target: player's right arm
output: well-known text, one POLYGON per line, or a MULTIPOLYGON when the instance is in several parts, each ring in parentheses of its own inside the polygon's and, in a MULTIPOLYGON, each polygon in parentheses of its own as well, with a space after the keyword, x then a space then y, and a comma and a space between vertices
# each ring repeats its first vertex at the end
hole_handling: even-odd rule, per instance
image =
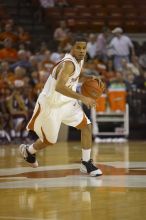
POLYGON ((66 96, 76 99, 81 100, 88 108, 92 107, 96 105, 96 101, 93 99, 89 97, 86 97, 81 94, 77 93, 68 87, 66 85, 67 81, 68 81, 70 76, 73 74, 74 70, 74 68, 75 68, 73 63, 69 61, 65 61, 57 74, 57 80, 56 87, 56 91, 66 96))

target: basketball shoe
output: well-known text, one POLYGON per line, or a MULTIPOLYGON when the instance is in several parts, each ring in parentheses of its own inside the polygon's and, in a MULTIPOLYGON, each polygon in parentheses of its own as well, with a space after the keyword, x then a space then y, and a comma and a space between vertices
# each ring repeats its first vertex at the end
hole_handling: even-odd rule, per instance
POLYGON ((91 176, 101 176, 102 175, 102 171, 93 164, 93 160, 91 159, 88 161, 83 161, 82 159, 81 164, 80 171, 83 173, 87 173, 91 176))
POLYGON ((19 147, 20 154, 21 154, 25 161, 27 161, 30 165, 31 166, 34 168, 38 167, 38 163, 36 159, 36 155, 35 154, 31 154, 28 150, 28 147, 30 146, 23 144, 22 143, 19 147))

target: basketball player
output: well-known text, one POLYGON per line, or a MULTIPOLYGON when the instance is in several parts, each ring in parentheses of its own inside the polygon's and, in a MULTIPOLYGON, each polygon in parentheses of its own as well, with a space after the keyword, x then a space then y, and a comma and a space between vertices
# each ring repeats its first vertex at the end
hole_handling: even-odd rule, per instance
POLYGON ((81 137, 82 157, 80 171, 84 173, 87 173, 91 176, 98 176, 102 175, 102 171, 95 166, 94 165, 90 157, 92 144, 92 134, 91 123, 83 111, 81 106, 79 105, 78 101, 80 101, 88 107, 88 108, 95 107, 96 103, 94 99, 84 96, 76 92, 76 88, 80 75, 86 53, 86 49, 87 43, 85 39, 76 39, 71 50, 69 54, 66 54, 62 60, 55 65, 52 72, 44 86, 44 87, 37 100, 33 115, 28 124, 26 129, 30 130, 35 131, 39 138, 36 142, 30 145, 21 144, 19 148, 21 154, 26 161, 33 167, 38 167, 38 163, 36 159, 36 152, 48 146, 48 145, 56 143, 61 123, 71 126, 81 130, 81 137))

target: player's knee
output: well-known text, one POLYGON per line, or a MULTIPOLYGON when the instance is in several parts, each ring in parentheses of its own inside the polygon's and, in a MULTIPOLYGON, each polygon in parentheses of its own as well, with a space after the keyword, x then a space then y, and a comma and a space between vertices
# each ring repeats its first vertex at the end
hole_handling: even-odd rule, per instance
POLYGON ((80 130, 81 130, 87 127, 88 125, 87 119, 84 115, 83 119, 80 124, 75 127, 80 130))
POLYGON ((85 134, 85 135, 90 134, 91 134, 92 130, 92 127, 91 122, 90 124, 86 124, 86 126, 81 129, 81 132, 85 134))

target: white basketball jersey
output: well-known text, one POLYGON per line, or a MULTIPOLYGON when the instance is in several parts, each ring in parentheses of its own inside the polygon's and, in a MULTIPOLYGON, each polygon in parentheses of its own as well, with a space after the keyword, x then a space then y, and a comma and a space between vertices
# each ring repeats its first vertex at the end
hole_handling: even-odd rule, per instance
POLYGON ((70 54, 66 54, 63 59, 54 66, 52 73, 48 78, 41 93, 49 98, 49 103, 53 104, 57 104, 57 105, 62 103, 67 102, 73 99, 73 98, 68 97, 61 94, 56 91, 55 90, 56 85, 56 81, 55 77, 58 66, 66 61, 71 61, 74 65, 75 69, 73 73, 69 78, 66 84, 66 86, 70 88, 74 91, 76 91, 76 88, 78 83, 79 77, 83 64, 84 61, 82 59, 79 64, 76 59, 70 54))

